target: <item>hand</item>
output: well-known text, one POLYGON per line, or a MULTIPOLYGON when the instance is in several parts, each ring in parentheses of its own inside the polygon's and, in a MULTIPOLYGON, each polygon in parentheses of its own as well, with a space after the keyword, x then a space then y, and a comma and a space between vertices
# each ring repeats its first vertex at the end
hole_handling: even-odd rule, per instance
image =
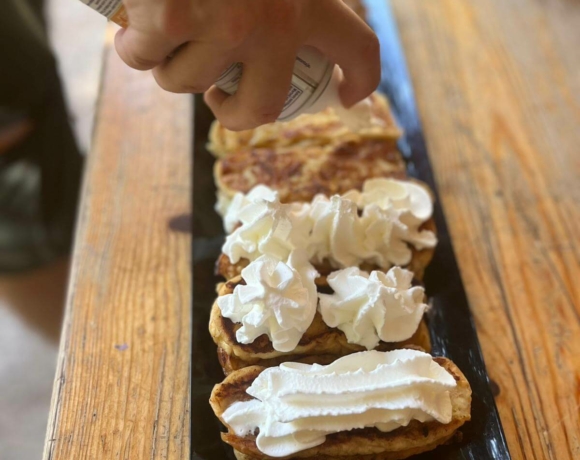
POLYGON ((371 29, 340 0, 124 0, 131 26, 117 33, 116 48, 120 56, 129 66, 141 70, 153 69, 153 75, 160 86, 168 91, 180 93, 205 93, 205 100, 223 125, 232 130, 249 129, 275 120, 281 112, 290 86, 293 67, 298 48, 303 45, 315 46, 343 69, 344 79, 339 90, 344 105, 348 107, 368 96, 377 87, 380 77, 379 43, 371 29), (241 62, 245 65, 237 93, 231 97, 213 85, 223 71, 233 62, 241 62))

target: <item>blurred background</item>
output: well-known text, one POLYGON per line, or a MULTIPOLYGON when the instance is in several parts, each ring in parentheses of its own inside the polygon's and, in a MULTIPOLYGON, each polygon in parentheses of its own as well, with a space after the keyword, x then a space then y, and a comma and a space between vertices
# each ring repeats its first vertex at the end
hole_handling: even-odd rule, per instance
POLYGON ((106 24, 105 19, 76 0, 3 0, 0 10, 0 198, 0 460, 33 460, 41 457, 52 390, 69 267, 69 255, 73 239, 77 204, 85 154, 89 150, 98 91, 106 24))

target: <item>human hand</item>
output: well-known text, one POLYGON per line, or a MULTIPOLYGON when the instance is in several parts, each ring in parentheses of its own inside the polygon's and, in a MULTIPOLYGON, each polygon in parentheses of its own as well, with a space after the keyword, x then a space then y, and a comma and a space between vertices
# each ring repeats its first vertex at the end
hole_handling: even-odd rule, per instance
POLYGON ((281 112, 289 90, 297 49, 303 45, 313 45, 341 67, 344 77, 339 90, 343 104, 348 107, 368 96, 377 87, 380 77, 379 43, 371 29, 340 0, 124 0, 130 23, 129 27, 118 32, 115 42, 118 53, 129 66, 141 70, 153 69, 153 75, 160 86, 169 91, 179 93, 205 93, 205 100, 221 123, 227 128, 234 130, 249 129, 275 120, 281 112), (243 62, 243 74, 236 94, 231 96, 212 85, 225 69, 234 62, 243 62))

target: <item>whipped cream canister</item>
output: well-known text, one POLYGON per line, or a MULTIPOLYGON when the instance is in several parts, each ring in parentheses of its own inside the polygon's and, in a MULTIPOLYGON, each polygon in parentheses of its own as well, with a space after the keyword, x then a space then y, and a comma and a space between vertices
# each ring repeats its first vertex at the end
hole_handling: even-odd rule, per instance
MULTIPOLYGON (((324 94, 329 85, 335 65, 331 62, 316 48, 308 46, 304 46, 299 49, 294 66, 291 86, 282 111, 278 119, 280 121, 288 121, 305 112, 324 94)), ((122 27, 127 27, 129 23, 127 14, 121 0, 80 0, 84 3, 109 19, 122 27)), ((243 63, 234 63, 225 70, 215 84, 228 94, 235 94, 243 71, 243 63)))
POLYGON ((80 0, 84 3, 102 15, 124 28, 128 26, 128 17, 121 0, 80 0))

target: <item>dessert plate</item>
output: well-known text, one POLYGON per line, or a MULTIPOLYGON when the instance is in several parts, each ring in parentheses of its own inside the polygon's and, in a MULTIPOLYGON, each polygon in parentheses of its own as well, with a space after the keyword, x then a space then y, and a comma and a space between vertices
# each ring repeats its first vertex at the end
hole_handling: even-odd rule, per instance
MULTIPOLYGON (((458 460, 462 459, 483 460, 510 460, 509 453, 489 381, 440 201, 436 199, 435 214, 439 242, 433 260, 427 269, 424 281, 432 306, 428 316, 433 348, 432 354, 446 356, 455 362, 469 380, 473 391, 472 420, 461 429, 463 437, 461 441, 412 458, 419 460, 458 460)), ((207 402, 214 384, 223 380, 223 374, 217 359, 215 346, 208 332, 209 312, 216 295, 215 285, 222 280, 214 275, 214 266, 224 240, 221 218, 214 212, 215 192, 212 169, 213 158, 206 149, 207 136, 213 117, 200 98, 196 96, 194 120, 193 207, 193 313, 191 413, 192 420, 191 451, 193 460, 235 460, 232 449, 220 440, 221 426, 207 402)), ((394 19, 387 0, 365 0, 369 19, 381 42, 382 79, 380 90, 389 96, 393 111, 405 133, 399 146, 408 163, 409 174, 428 184, 438 196, 414 99, 413 91, 394 19)))

